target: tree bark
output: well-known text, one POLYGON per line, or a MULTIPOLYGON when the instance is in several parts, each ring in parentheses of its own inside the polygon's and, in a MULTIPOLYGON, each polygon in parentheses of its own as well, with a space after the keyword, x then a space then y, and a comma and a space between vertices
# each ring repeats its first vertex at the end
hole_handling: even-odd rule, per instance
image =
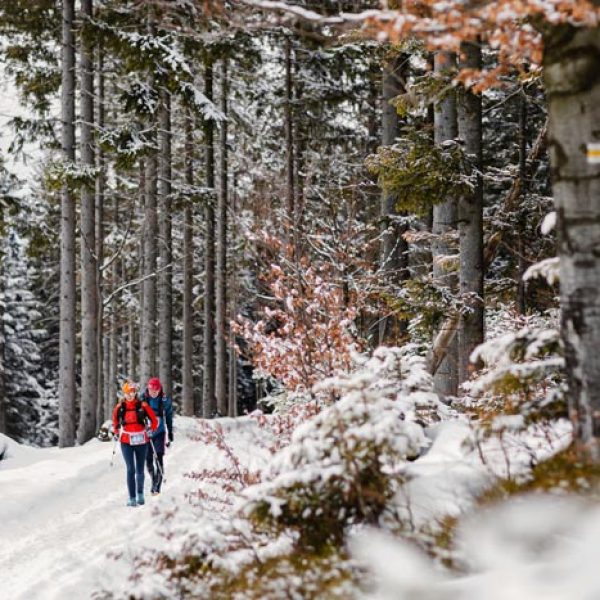
MULTIPOLYGON (((456 230, 457 222, 457 204, 456 199, 451 198, 443 203, 434 206, 432 232, 439 237, 432 243, 433 267, 433 277, 439 286, 456 290, 456 272, 439 263, 440 259, 453 253, 452 247, 444 238, 456 230)), ((447 351, 434 376, 434 386, 437 393, 443 396, 453 396, 457 394, 458 384, 458 344, 454 335, 446 344, 447 351)), ((454 90, 449 90, 444 97, 434 108, 434 137, 436 145, 457 137, 457 119, 456 96, 454 90)), ((438 53, 434 59, 434 67, 436 72, 443 76, 448 70, 454 70, 456 58, 453 53, 438 53)))
MULTIPOLYGON (((98 323, 97 270, 95 232, 95 199, 94 186, 85 182, 81 189, 81 233, 80 242, 81 264, 81 311, 82 315, 81 336, 82 343, 81 358, 81 401, 79 425, 77 437, 80 445, 95 436, 96 426, 96 413, 98 402, 98 323)), ((94 96, 93 49, 89 40, 82 35, 80 63, 80 89, 81 135, 80 149, 82 166, 90 171, 95 168, 95 156, 93 144, 94 96)), ((84 20, 91 19, 93 6, 92 0, 81 0, 81 15, 84 20)))
MULTIPOLYGON (((226 120, 221 124, 220 137, 220 186, 217 213, 217 244, 216 277, 216 382, 215 389, 218 412, 223 416, 228 414, 227 385, 227 331, 226 327, 227 305, 227 219, 228 197, 228 151, 227 144, 228 126, 226 120)), ((228 109, 228 84, 227 59, 224 59, 222 64, 221 87, 221 110, 226 116, 228 109)))
MULTIPOLYGON (((397 195, 387 193, 383 190, 381 197, 381 270, 384 274, 387 281, 397 286, 407 277, 408 259, 408 245, 403 236, 406 231, 406 226, 397 222, 394 218, 400 216, 396 208, 397 195)), ((390 104, 392 99, 405 92, 405 86, 408 64, 408 57, 404 54, 399 54, 385 61, 382 76, 382 146, 392 146, 400 132, 400 121, 395 107, 390 104)), ((379 323, 379 345, 385 344, 387 336, 392 335, 395 344, 397 341, 397 333, 405 330, 405 324, 391 317, 383 317, 379 323)))
MULTIPOLYGON (((205 273, 204 322, 203 405, 203 417, 211 418, 216 414, 215 381, 215 323, 214 319, 215 297, 215 222, 214 193, 205 203, 205 273)), ((214 162, 214 123, 212 119, 205 119, 204 124, 206 175, 206 187, 213 192, 215 187, 214 162)), ((205 96, 212 101, 213 97, 213 69, 212 58, 206 62, 205 81, 205 96)))
MULTIPOLYGON (((524 203, 527 186, 527 99, 523 89, 519 99, 519 132, 518 136, 519 150, 519 178, 521 181, 521 198, 524 203)), ((518 264, 517 301, 517 308, 520 314, 524 314, 527 308, 526 293, 526 283, 523 277, 528 265, 524 255, 525 250, 524 237, 524 232, 525 224, 523 218, 519 218, 517 234, 518 264)))
MULTIPOLYGON (((0 433, 5 434, 7 433, 7 420, 6 409, 5 386, 6 371, 5 362, 5 329, 3 315, 0 313, 0 433)), ((1 297, 5 298, 6 280, 6 274, 4 265, 0 265, 0 293, 1 297)), ((0 446, 0 454, 4 448, 0 446)), ((6 310, 6 304, 4 303, 4 310, 6 310)))
MULTIPOLYGON (((437 336, 428 355, 427 364, 428 371, 434 376, 448 351, 448 344, 454 337, 457 331, 459 320, 455 315, 450 315, 444 322, 440 330, 444 334, 437 336)), ((493 261, 504 238, 504 229, 496 232, 487 239, 484 248, 484 270, 493 261)), ((528 169, 542 156, 546 149, 547 137, 547 123, 540 131, 527 159, 528 169)), ((502 213, 508 214, 514 211, 520 196, 522 184, 518 176, 513 182, 510 189, 503 200, 502 213)))
POLYGON ((156 374, 156 353, 157 283, 156 279, 158 222, 157 217, 157 158, 155 150, 151 150, 145 160, 145 176, 143 250, 143 273, 142 292, 143 296, 141 318, 140 363, 140 385, 143 386, 147 384, 148 379, 156 374))
MULTIPOLYGON (((110 409, 107 390, 107 380, 109 376, 109 340, 105 344, 104 313, 103 299, 104 295, 104 273, 102 267, 104 260, 104 227, 106 168, 104 150, 99 146, 96 150, 98 174, 96 181, 96 209, 95 220, 96 230, 95 234, 96 246, 97 274, 97 291, 98 329, 97 338, 98 360, 98 379, 97 426, 101 425, 110 415, 110 409)), ((104 56, 102 48, 98 48, 97 55, 97 126, 99 131, 103 131, 105 126, 105 95, 104 56)))
MULTIPOLYGON (((73 196, 67 181, 63 186, 61 198, 60 277, 59 390, 59 447, 73 446, 75 441, 76 406, 75 402, 76 392, 75 369, 76 347, 76 296, 75 273, 75 209, 73 196)), ((74 25, 74 0, 63 0, 62 13, 62 80, 61 103, 62 154, 65 162, 72 164, 75 160, 75 42, 73 29, 74 25)))
MULTIPOLYGON (((458 119, 459 135, 464 140, 466 153, 470 155, 476 175, 476 183, 472 194, 461 197, 458 204, 458 218, 460 250, 459 290, 465 308, 461 311, 458 335, 459 358, 458 373, 459 384, 469 379, 472 370, 470 356, 475 347, 482 343, 484 338, 484 308, 483 215, 483 194, 482 121, 481 96, 463 88, 460 92, 458 119)), ((462 43, 460 68, 481 69, 481 47, 479 42, 462 43)))
POLYGON ((169 92, 163 90, 159 119, 159 144, 160 150, 159 169, 160 231, 159 266, 160 266, 158 303, 159 307, 159 376, 164 390, 167 395, 172 396, 173 385, 172 380, 173 346, 172 336, 173 320, 173 305, 172 234, 171 161, 171 101, 169 92))
POLYGON ((544 76, 549 106, 549 142, 557 221, 560 267, 561 334, 565 352, 569 406, 576 442, 581 450, 595 460, 600 460, 600 362, 597 357, 600 344, 600 254, 597 249, 600 238, 600 164, 586 158, 586 143, 599 141, 596 133, 600 122, 600 28, 575 29, 565 25, 548 32, 545 39, 544 76))
POLYGON ((284 116, 286 159, 286 210, 290 228, 293 227, 295 216, 295 163, 294 142, 293 119, 293 84, 292 61, 292 43, 291 39, 288 35, 285 40, 285 53, 284 57, 285 67, 285 111, 284 116))
MULTIPOLYGON (((194 416, 195 410, 193 371, 193 338, 194 322, 193 299, 193 279, 194 257, 193 232, 193 197, 187 196, 185 203, 184 211, 183 250, 183 337, 182 395, 183 415, 188 416, 194 416)), ((191 188, 194 184, 193 161, 194 145, 191 115, 188 115, 185 122, 185 176, 186 184, 191 188)))

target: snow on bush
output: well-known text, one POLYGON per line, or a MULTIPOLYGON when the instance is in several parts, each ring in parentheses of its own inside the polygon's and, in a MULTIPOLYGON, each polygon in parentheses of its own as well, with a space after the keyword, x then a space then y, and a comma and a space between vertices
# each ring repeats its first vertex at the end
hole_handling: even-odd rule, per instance
POLYGON ((476 378, 464 385, 469 395, 461 400, 463 406, 477 414, 480 431, 487 435, 493 434, 501 438, 504 432, 514 432, 523 431, 532 425, 549 428, 559 418, 566 417, 564 373, 565 366, 559 334, 552 315, 511 316, 505 313, 498 316, 496 331, 492 333, 487 341, 476 348, 472 354, 471 361, 485 365, 476 378))
POLYGON ((276 455, 263 477, 263 483, 244 490, 243 512, 261 527, 277 531, 290 529, 296 532, 299 546, 317 549, 329 543, 340 544, 349 526, 360 523, 376 523, 403 481, 403 468, 408 460, 416 458, 427 444, 422 425, 416 422, 416 418, 431 418, 437 397, 431 392, 431 377, 425 372, 423 360, 397 348, 378 348, 370 359, 357 359, 361 366, 355 373, 328 379, 319 385, 318 390, 335 390, 342 398, 294 431, 290 445, 276 455))

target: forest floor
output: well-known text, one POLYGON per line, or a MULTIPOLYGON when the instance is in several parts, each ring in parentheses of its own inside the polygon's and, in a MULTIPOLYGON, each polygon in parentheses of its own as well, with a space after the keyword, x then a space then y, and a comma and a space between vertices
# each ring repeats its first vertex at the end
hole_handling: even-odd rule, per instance
MULTIPOLYGON (((122 599, 134 593, 141 598, 159 597, 165 585, 164 575, 154 568, 156 552, 176 554, 188 536, 198 533, 209 539, 221 524, 231 521, 235 511, 236 493, 245 474, 262 472, 271 459, 272 430, 250 417, 208 421, 178 417, 175 422, 175 441, 165 458, 167 480, 159 497, 147 495, 144 507, 126 508, 125 465, 118 449, 111 467, 112 442, 93 440, 77 448, 29 448, 0 435, 0 449, 8 443, 8 458, 0 462, 0 598, 10 600, 43 600, 105 598, 104 591, 122 599), (138 572, 135 565, 141 561, 144 567, 138 572)), ((600 531, 600 514, 594 505, 590 511, 560 496, 505 503, 488 515, 468 520, 450 557, 461 564, 458 571, 443 573, 438 562, 426 560, 410 543, 373 536, 353 545, 357 558, 372 570, 389 594, 380 591, 376 598, 412 598, 419 594, 441 600, 468 600, 484 598, 492 600, 568 600, 585 596, 570 593, 579 588, 600 593, 600 578, 582 580, 580 554, 597 548, 595 532, 600 531), (548 565, 565 575, 559 586, 544 575, 548 565), (405 564, 407 569, 387 568, 393 564, 405 564)), ((489 438, 479 449, 473 445, 473 429, 466 420, 454 418, 429 427, 430 448, 421 457, 407 466, 408 480, 396 508, 410 516, 414 537, 435 530, 431 525, 470 514, 485 489, 512 474, 526 474, 533 454, 546 459, 569 443, 569 423, 557 423, 552 432, 489 438)))
MULTIPOLYGON (((185 474, 200 469, 219 469, 227 467, 228 458, 215 444, 203 445, 199 439, 202 435, 201 421, 178 417, 175 422, 175 442, 167 451, 165 458, 167 480, 160 495, 154 497, 149 494, 149 481, 146 475, 146 505, 134 508, 124 506, 127 499, 124 462, 118 447, 112 468, 110 464, 113 444, 96 440, 79 447, 36 449, 9 443, 9 458, 0 463, 0 548, 1 598, 13 600, 87 598, 116 579, 126 582, 130 560, 113 560, 109 556, 132 558, 146 548, 158 548, 167 542, 159 535, 165 512, 182 503, 193 503, 193 493, 199 485, 185 474)), ((238 455, 243 466, 253 469, 263 467, 269 455, 258 439, 266 434, 250 419, 221 419, 220 423, 227 434, 228 442, 238 455)), ((214 489, 211 501, 202 501, 202 510, 207 517, 221 518, 226 516, 228 504, 225 490, 214 489)))

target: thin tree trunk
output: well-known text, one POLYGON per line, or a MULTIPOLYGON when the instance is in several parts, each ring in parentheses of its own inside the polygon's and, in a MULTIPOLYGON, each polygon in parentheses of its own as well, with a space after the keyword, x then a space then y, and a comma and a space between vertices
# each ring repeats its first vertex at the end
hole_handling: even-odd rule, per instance
MULTIPOLYGON (((118 299, 113 297, 110 307, 109 353, 109 372, 107 389, 107 393, 105 398, 106 406, 106 418, 109 418, 111 409, 115 402, 117 395, 117 377, 119 360, 119 348, 117 340, 119 338, 124 347, 126 346, 126 337, 118 336, 118 320, 117 316, 118 306, 118 299)), ((119 275, 123 267, 120 259, 116 259, 111 266, 111 286, 113 290, 118 287, 119 275)), ((115 225, 120 224, 119 201, 118 193, 115 193, 113 201, 113 213, 112 217, 115 225)), ((126 367, 122 360, 122 368, 124 372, 126 367)), ((125 355, 125 347, 123 349, 122 355, 125 355)))
MULTIPOLYGON (((144 218, 143 241, 143 271, 144 277, 141 288, 142 298, 142 303, 140 343, 140 386, 145 386, 149 378, 156 375, 157 335, 156 329, 157 323, 157 259, 158 251, 157 247, 158 229, 157 194, 158 176, 158 160, 156 148, 156 138, 152 136, 152 146, 149 150, 145 160, 144 181, 144 218)), ((149 35, 156 35, 156 17, 154 5, 148 3, 147 31, 149 35)), ((157 128, 157 121, 155 115, 150 115, 146 125, 155 133, 157 128)), ((152 73, 148 78, 148 86, 153 87, 155 82, 152 73)))
POLYGON ((155 150, 151 150, 145 160, 145 175, 143 250, 143 271, 144 279, 141 286, 143 297, 141 317, 140 364, 140 385, 145 386, 150 377, 155 376, 156 356, 157 283, 156 279, 158 222, 157 217, 157 158, 155 150))
MULTIPOLYGON (((214 416, 217 408, 215 394, 215 324, 214 319, 215 297, 215 222, 214 193, 205 203, 205 287, 204 310, 204 341, 203 400, 203 416, 208 419, 214 416)), ((214 163, 214 123, 212 119, 206 119, 204 125, 205 141, 206 185, 209 190, 214 191, 215 186, 214 163)), ((213 97, 213 68, 212 59, 206 62, 205 83, 205 96, 212 101, 213 97)))
MULTIPOLYGON (((223 416, 228 414, 227 387, 227 332, 226 327, 227 305, 227 219, 228 197, 228 154, 227 141, 228 127, 225 120, 221 125, 220 136, 220 185, 217 214, 217 246, 216 269, 216 384, 215 389, 218 412, 223 416)), ((227 59, 224 59, 222 65, 221 88, 221 110, 226 116, 228 109, 228 84, 227 59)))
POLYGON ((576 442, 581 450, 596 461, 600 460, 600 362, 597 357, 600 344, 600 254, 597 249, 600 238, 600 163, 583 151, 590 141, 598 141, 593 135, 600 121, 600 27, 580 29, 559 27, 545 37, 544 76, 549 106, 549 142, 557 220, 560 266, 561 335, 564 347, 568 388, 569 412, 573 423, 576 442))
POLYGON ((293 88, 292 65, 292 44, 291 39, 288 35, 285 40, 285 112, 284 116, 285 128, 286 168, 286 210, 290 227, 294 225, 295 205, 295 170, 293 116, 293 88))
MULTIPOLYGON (((402 235, 406 232, 406 226, 398 223, 393 219, 399 215, 396 208, 397 196, 382 191, 380 211, 381 221, 381 269, 387 281, 396 285, 407 278, 408 258, 408 246, 402 235)), ((391 100, 405 91, 405 83, 407 72, 408 58, 404 53, 391 58, 384 63, 382 75, 382 146, 392 146, 400 133, 400 121, 395 107, 390 104, 391 100)), ((390 317, 383 317, 379 323, 379 345, 383 344, 389 334, 404 332, 405 328, 397 320, 390 317)), ((393 335, 394 342, 397 343, 397 336, 393 335)))
MULTIPOLYGON (((182 395, 183 415, 188 416, 194 416, 195 410, 193 372, 193 338, 194 322, 193 299, 193 279, 194 257, 193 234, 193 197, 187 197, 185 203, 184 211, 183 252, 183 355, 182 380, 182 395)), ((186 183, 190 188, 194 185, 193 162, 194 145, 191 115, 188 115, 185 122, 185 177, 186 183)))
MULTIPOLYGON (((229 417, 234 417, 238 416, 238 396, 237 392, 238 388, 237 355, 233 342, 235 340, 231 340, 229 356, 229 390, 228 413, 229 417)), ((230 287, 231 291, 230 306, 230 321, 235 321, 237 313, 237 279, 235 269, 231 269, 231 280, 230 287)), ((235 172, 233 176, 232 205, 232 214, 236 216, 236 201, 237 179, 235 172)), ((235 219, 232 222, 232 235, 234 240, 237 239, 237 232, 235 224, 235 219)))
POLYGON ((159 308, 159 375, 164 390, 167 395, 171 396, 173 387, 172 380, 173 347, 172 336, 173 318, 172 265, 172 226, 171 213, 172 209, 171 186, 171 100, 168 92, 163 91, 159 119, 159 145, 160 149, 159 170, 160 230, 159 267, 160 265, 158 302, 159 308))
MULTIPOLYGON (((93 437, 96 430, 96 414, 98 402, 98 305, 97 270, 95 232, 95 187, 84 183, 81 189, 81 236, 80 240, 81 266, 81 311, 82 315, 81 336, 82 341, 81 360, 82 367, 81 382, 81 405, 78 434, 78 442, 82 444, 93 437)), ((95 156, 93 144, 94 99, 93 49, 89 40, 82 35, 80 65, 80 72, 81 141, 80 146, 82 167, 92 170, 95 166, 95 156)), ((84 20, 92 18, 93 0, 81 0, 81 15, 84 20)))
MULTIPOLYGON (((95 221, 96 229, 95 238, 96 242, 97 280, 98 332, 97 338, 98 366, 97 426, 101 425, 109 416, 107 409, 107 396, 106 381, 109 374, 108 352, 109 342, 105 343, 103 297, 104 299, 104 274, 102 268, 104 260, 104 215, 106 166, 104 152, 101 147, 97 147, 97 159, 98 175, 96 181, 96 210, 95 221)), ((98 48, 97 72, 98 76, 97 91, 98 100, 97 115, 97 125, 99 130, 103 131, 105 124, 105 90, 104 67, 104 57, 102 48, 98 48)))
POLYGON ((136 350, 138 340, 136 339, 135 317, 134 313, 130 311, 130 315, 128 327, 128 368, 126 372, 128 378, 134 381, 137 379, 136 365, 138 364, 137 358, 138 358, 136 350))
MULTIPOLYGON (((460 137, 464 140, 466 153, 471 156, 477 171, 475 187, 471 195, 460 197, 458 206, 460 251, 460 268, 459 272, 460 292, 465 308, 461 313, 458 336, 459 354, 459 384, 469 379, 472 370, 470 356, 475 347, 483 342, 484 334, 484 305, 483 301, 484 289, 483 230, 483 194, 482 121, 481 96, 464 89, 460 93, 458 124, 460 137)), ((481 47, 479 42, 462 44, 460 68, 481 69, 481 47)))
MULTIPOLYGON (((451 315, 444 322, 440 330, 440 334, 436 338, 433 343, 427 359, 428 371, 434 376, 449 349, 449 345, 452 341, 458 329, 459 318, 455 315, 451 315)), ((484 249, 484 269, 492 263, 504 238, 504 230, 500 230, 491 235, 486 241, 484 249)), ((539 132, 536 140, 532 147, 527 160, 527 169, 531 168, 534 163, 539 160, 546 150, 547 138, 547 123, 539 132)), ((522 184, 518 176, 513 182, 510 189, 503 200, 501 213, 508 214, 514 211, 521 196, 520 192, 522 184)))
MULTIPOLYGON (((5 434, 7 433, 7 420, 6 409, 5 386, 6 369, 5 366, 5 331, 4 320, 0 314, 0 433, 5 434)), ((0 295, 4 298, 6 279, 6 274, 4 265, 0 265, 0 295)), ((0 454, 4 448, 0 446, 0 454)), ((6 309, 6 305, 4 303, 4 309, 6 309)))
MULTIPOLYGON (((519 99, 519 178, 521 181, 521 192, 522 202, 524 202, 527 188, 527 99, 523 89, 519 99)), ((527 308, 526 295, 526 283, 523 277, 528 265, 524 255, 525 250, 524 245, 524 233, 525 223, 521 217, 518 223, 517 237, 518 259, 517 306, 520 314, 524 314, 527 308)))
MULTIPOLYGON (((76 348, 76 297, 75 274, 75 211, 74 200, 69 186, 66 182, 63 187, 61 199, 60 276, 59 389, 59 443, 61 447, 73 446, 75 441, 76 407, 75 403, 76 391, 75 370, 76 348)), ((63 0, 62 13, 62 81, 61 104, 62 138, 62 151, 64 162, 73 164, 75 160, 75 43, 73 30, 74 22, 74 0, 63 0)))
MULTIPOLYGON (((457 221, 457 201, 451 198, 442 204, 434 205, 432 232, 439 237, 432 245, 434 279, 439 286, 456 289, 456 274, 454 269, 449 270, 447 266, 442 263, 441 259, 451 254, 453 250, 446 237, 456 229, 457 221)), ((434 129, 435 143, 439 144, 447 140, 457 138, 457 122, 456 99, 454 91, 449 91, 435 107, 434 120, 434 129)), ((457 340, 453 337, 447 345, 448 351, 438 368, 434 378, 435 391, 442 396, 456 396, 458 384, 458 347, 457 340)), ((455 63, 455 55, 451 53, 438 53, 434 59, 435 71, 443 75, 447 70, 453 70, 455 63)))

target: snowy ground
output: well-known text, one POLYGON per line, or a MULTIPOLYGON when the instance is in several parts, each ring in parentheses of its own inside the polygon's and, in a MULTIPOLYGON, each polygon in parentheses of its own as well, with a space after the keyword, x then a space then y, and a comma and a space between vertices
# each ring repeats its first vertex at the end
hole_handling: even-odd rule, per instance
MULTIPOLYGON (((82 447, 37 449, 20 446, 0 435, 0 451, 7 442, 9 458, 0 462, 0 599, 16 600, 88 599, 101 590, 111 590, 118 597, 127 597, 133 589, 140 597, 154 597, 164 583, 158 573, 133 584, 129 580, 132 560, 152 549, 173 549, 191 530, 210 534, 220 521, 231 519, 233 492, 217 485, 203 485, 204 499, 194 495, 200 484, 186 475, 192 471, 230 469, 232 462, 217 442, 206 439, 203 421, 178 417, 175 423, 176 439, 166 458, 167 480, 160 497, 148 496, 145 507, 127 508, 124 464, 119 451, 111 468, 112 443, 93 440, 82 447)), ((446 600, 565 600, 600 597, 600 579, 588 563, 597 556, 600 514, 596 508, 563 499, 542 497, 517 501, 465 520, 460 530, 457 557, 464 565, 465 576, 442 572, 429 558, 419 554, 412 545, 378 532, 361 532, 351 545, 358 558, 370 565, 380 584, 374 596, 378 600, 413 600, 423 598, 446 600)), ((450 421, 438 424, 430 434, 435 440, 427 453, 410 465, 411 482, 398 502, 400 509, 406 500, 415 526, 422 526, 448 514, 458 516, 470 511, 473 499, 503 467, 505 448, 496 447, 493 439, 486 444, 487 464, 483 465, 469 441, 472 430, 465 422, 450 421)), ((262 470, 270 460, 268 432, 250 418, 212 420, 221 426, 231 449, 249 471, 262 470)), ((546 438, 529 437, 526 451, 515 440, 509 452, 516 470, 522 470, 532 450, 541 455, 550 451, 546 438)), ((569 426, 558 424, 554 451, 567 442, 569 426)))
MULTIPOLYGON (((157 534, 162 512, 175 505, 187 502, 186 496, 195 486, 183 473, 203 468, 222 468, 228 462, 223 452, 213 445, 208 446, 196 440, 201 433, 196 420, 177 417, 175 424, 176 438, 165 459, 167 480, 161 495, 155 498, 146 493, 147 505, 130 509, 124 505, 127 499, 124 462, 118 450, 112 468, 110 463, 113 444, 94 440, 81 447, 36 449, 11 444, 9 450, 10 459, 0 462, 0 550, 0 598, 14 600, 89 598, 93 592, 105 586, 109 579, 126 575, 126 561, 122 561, 123 573, 118 572, 118 561, 107 561, 107 553, 132 555, 144 547, 157 547, 163 542, 157 534)), ((244 466, 254 469, 263 466, 269 455, 258 441, 258 436, 265 436, 250 419, 229 420, 222 418, 221 423, 244 466)), ((216 502, 204 510, 223 511, 223 506, 216 502)), ((7 439, 0 437, 0 450, 7 439)))

